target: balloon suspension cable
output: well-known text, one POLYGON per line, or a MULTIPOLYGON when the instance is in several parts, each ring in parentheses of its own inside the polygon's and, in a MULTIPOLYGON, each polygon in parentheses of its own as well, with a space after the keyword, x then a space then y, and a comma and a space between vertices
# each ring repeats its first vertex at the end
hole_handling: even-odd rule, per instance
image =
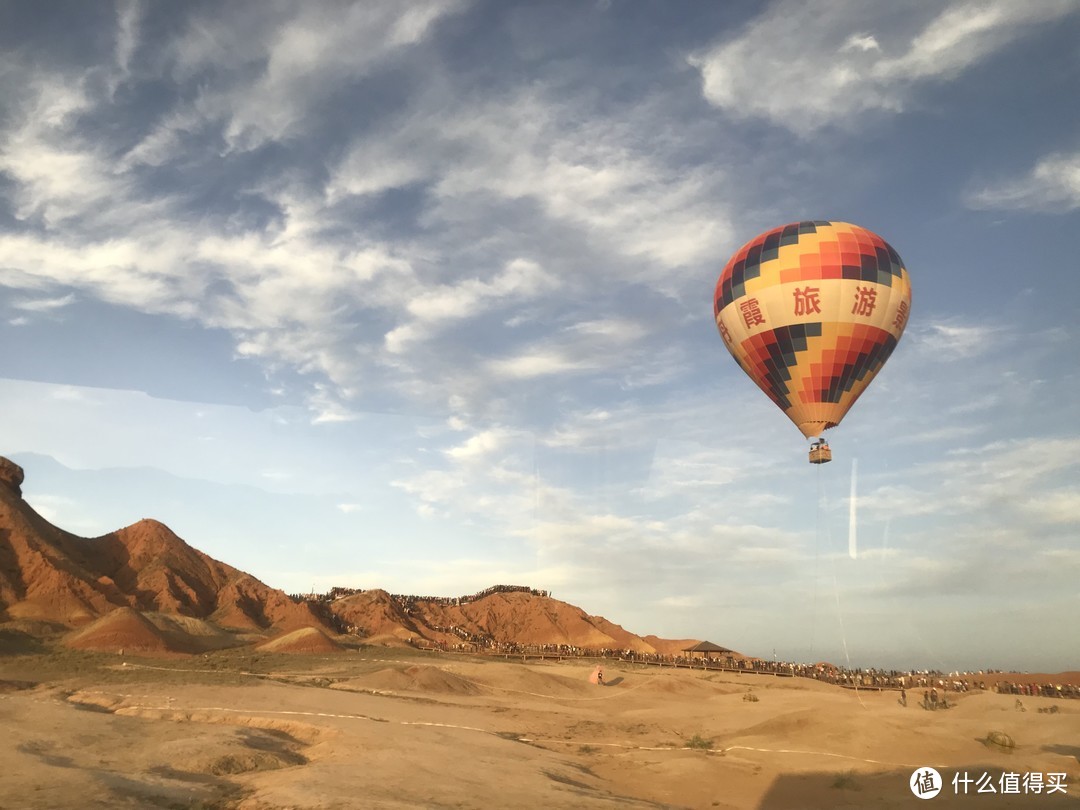
POLYGON ((815 640, 818 592, 819 556, 822 537, 822 512, 823 488, 820 465, 817 465, 816 477, 817 487, 817 501, 814 552, 812 608, 811 613, 810 644, 810 658, 813 659, 814 644, 815 640))

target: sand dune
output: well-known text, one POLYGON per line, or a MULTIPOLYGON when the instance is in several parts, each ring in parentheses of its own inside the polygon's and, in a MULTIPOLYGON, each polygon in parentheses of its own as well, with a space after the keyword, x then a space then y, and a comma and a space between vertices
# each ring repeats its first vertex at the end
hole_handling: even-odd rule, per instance
POLYGON ((256 649, 269 652, 301 654, 314 654, 342 652, 344 648, 316 627, 303 627, 277 637, 258 645, 256 649))
POLYGON ((130 608, 118 608, 68 636, 64 640, 64 644, 74 648, 115 652, 121 650, 136 652, 178 652, 183 650, 172 647, 163 632, 140 613, 130 608))
POLYGON ((474 695, 482 693, 481 687, 469 680, 437 667, 418 665, 412 665, 405 667, 392 667, 379 670, 365 677, 352 679, 345 683, 338 684, 338 688, 346 688, 376 691, 409 692, 428 693, 440 695, 454 694, 461 695, 474 695))
MULTIPOLYGON (((1058 713, 1017 712, 1012 696, 983 692, 957 696, 954 708, 933 712, 899 704, 895 693, 850 690, 792 679, 605 664, 606 687, 587 683, 593 663, 576 661, 527 663, 368 648, 355 654, 277 657, 274 670, 258 678, 236 681, 247 664, 233 652, 211 654, 202 670, 189 660, 130 664, 121 671, 110 656, 73 674, 53 670, 55 686, 34 684, 29 675, 56 666, 46 657, 0 660, 0 714, 11 731, 0 743, 0 806, 52 808, 181 805, 194 803, 233 808, 404 808, 408 807, 715 808, 763 810, 914 807, 908 781, 920 766, 934 766, 943 776, 1018 773, 1065 774, 1066 795, 981 795, 967 800, 975 808, 1077 807, 1080 803, 1080 705, 1068 700, 1029 698, 1031 710, 1056 704, 1058 713), (1017 744, 1009 754, 981 742, 991 729, 1007 733, 1017 744)), ((953 806, 962 801, 953 795, 935 806, 953 806)))
POLYGON ((143 615, 160 631, 172 648, 193 653, 197 653, 230 648, 244 645, 246 641, 242 636, 224 630, 211 622, 193 617, 153 612, 143 615))

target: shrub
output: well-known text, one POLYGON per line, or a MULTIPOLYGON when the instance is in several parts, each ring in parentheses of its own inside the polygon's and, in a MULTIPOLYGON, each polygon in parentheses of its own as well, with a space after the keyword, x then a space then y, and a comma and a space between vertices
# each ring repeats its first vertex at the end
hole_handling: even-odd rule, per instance
POLYGON ((691 739, 687 741, 687 747, 696 750, 711 750, 713 746, 713 742, 711 738, 707 739, 695 734, 691 739))
POLYGON ((848 771, 837 775, 830 787, 837 789, 858 790, 860 788, 856 780, 854 771, 848 771))

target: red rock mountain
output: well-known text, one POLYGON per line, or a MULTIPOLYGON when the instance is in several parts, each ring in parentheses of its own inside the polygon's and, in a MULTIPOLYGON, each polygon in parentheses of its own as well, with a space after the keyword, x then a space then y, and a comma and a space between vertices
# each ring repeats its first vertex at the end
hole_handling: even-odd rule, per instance
MULTIPOLYGON (((648 641, 601 617, 589 615, 579 608, 552 598, 521 591, 496 592, 475 600, 453 605, 453 600, 411 599, 406 606, 382 590, 371 590, 340 598, 332 603, 331 610, 347 624, 358 628, 368 637, 420 638, 452 645, 476 637, 525 645, 566 645, 594 649, 631 650, 647 653, 667 650, 674 643, 653 637, 648 641)), ((677 648, 682 649, 696 642, 690 641, 677 648)))
MULTIPOLYGON (((381 589, 359 592, 330 602, 294 602, 288 595, 195 549, 162 524, 149 518, 98 538, 86 539, 63 531, 42 518, 21 496, 22 468, 0 456, 0 622, 23 619, 56 622, 87 631, 71 638, 72 645, 156 649, 164 645, 171 651, 202 648, 195 640, 173 639, 173 634, 147 629, 166 621, 159 613, 207 620, 219 627, 284 634, 305 626, 333 632, 349 627, 369 642, 396 643, 419 639, 452 645, 472 638, 531 645, 555 644, 597 649, 673 652, 694 643, 640 637, 598 616, 590 616, 581 609, 534 592, 499 591, 477 598, 450 600, 412 598, 397 600, 381 589)), ((310 633, 303 636, 303 647, 320 641, 310 633)))
POLYGON ((22 469, 3 458, 0 474, 0 619, 38 619, 78 626, 121 607, 209 619, 220 625, 248 629, 261 629, 324 625, 310 605, 294 603, 285 593, 267 586, 247 574, 197 551, 156 520, 145 520, 95 539, 80 538, 48 523, 22 498, 11 480, 22 477, 22 469), (11 467, 18 473, 8 476, 11 467))

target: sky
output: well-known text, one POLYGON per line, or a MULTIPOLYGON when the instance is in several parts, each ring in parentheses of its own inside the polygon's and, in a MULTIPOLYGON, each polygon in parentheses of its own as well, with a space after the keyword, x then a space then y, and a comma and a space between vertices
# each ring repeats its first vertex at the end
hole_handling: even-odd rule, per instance
POLYGON ((1080 435, 1077 431, 1080 195, 1080 3, 836 1, 759 3, 529 2, 29 2, 0 4, 0 451, 26 468, 25 499, 58 526, 93 537, 151 516, 197 548, 290 593, 343 586, 452 597, 497 584, 529 584, 641 634, 707 639, 762 658, 898 668, 1080 670, 1080 435), (728 356, 712 318, 712 291, 729 255, 763 230, 805 219, 854 222, 884 237, 905 261, 914 296, 907 333, 874 383, 830 437, 834 462, 809 466, 805 439, 728 356))

